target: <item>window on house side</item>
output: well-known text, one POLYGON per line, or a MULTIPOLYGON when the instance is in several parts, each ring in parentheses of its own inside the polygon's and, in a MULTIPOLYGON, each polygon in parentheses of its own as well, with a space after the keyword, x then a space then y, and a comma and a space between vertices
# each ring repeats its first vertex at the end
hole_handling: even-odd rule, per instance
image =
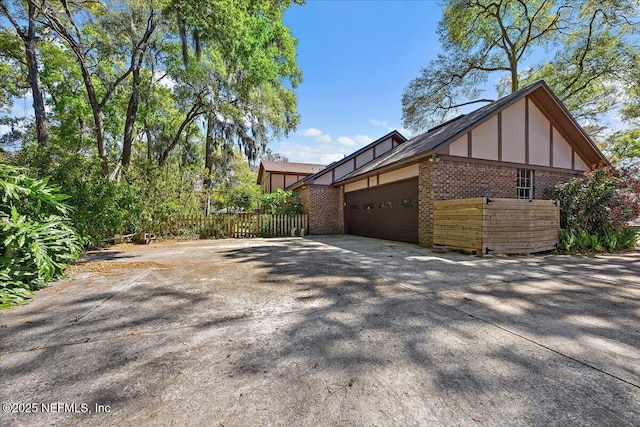
POLYGON ((518 169, 517 174, 517 199, 533 199, 533 170, 518 169))

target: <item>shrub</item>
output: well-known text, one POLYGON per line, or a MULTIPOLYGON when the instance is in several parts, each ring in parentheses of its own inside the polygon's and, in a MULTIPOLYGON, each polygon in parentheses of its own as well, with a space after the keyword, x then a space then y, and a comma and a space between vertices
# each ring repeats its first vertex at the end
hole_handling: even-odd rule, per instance
POLYGON ((567 230, 584 230, 591 234, 601 235, 608 231, 618 231, 627 227, 628 222, 640 216, 640 187, 638 179, 629 171, 623 171, 619 172, 609 167, 601 167, 569 182, 558 185, 555 192, 555 198, 560 201, 561 211, 561 228, 567 230))
POLYGON ((559 241, 558 248, 559 252, 566 253, 585 251, 596 252, 606 251, 611 252, 635 247, 638 239, 638 230, 631 228, 627 228, 617 231, 608 231, 600 235, 589 234, 586 230, 569 230, 561 229, 559 233, 559 241))
POLYGON ((630 248, 636 245, 638 232, 628 226, 629 222, 640 215, 640 181, 635 173, 629 170, 618 171, 608 167, 602 167, 585 174, 584 178, 574 179, 556 187, 555 197, 559 200, 561 208, 561 230, 559 234, 559 252, 587 251, 612 251, 630 248))
POLYGON ((48 179, 36 179, 28 177, 23 169, 0 163, 0 188, 2 203, 0 207, 0 309, 26 302, 34 290, 61 275, 68 262, 75 260, 81 254, 82 246, 78 234, 71 226, 68 216, 70 208, 63 201, 67 198, 60 194, 56 187, 48 186, 48 179))
POLYGON ((283 215, 294 216, 303 214, 303 207, 298 198, 293 192, 281 189, 277 189, 275 192, 264 194, 263 197, 262 203, 265 213, 276 215, 283 215))
POLYGON ((140 220, 142 209, 141 197, 136 190, 126 183, 118 183, 111 181, 103 176, 98 160, 74 153, 59 157, 51 171, 52 181, 60 185, 62 192, 68 195, 67 203, 73 207, 70 217, 74 226, 83 237, 85 243, 94 246, 102 246, 105 240, 117 233, 125 234, 141 231, 140 220))

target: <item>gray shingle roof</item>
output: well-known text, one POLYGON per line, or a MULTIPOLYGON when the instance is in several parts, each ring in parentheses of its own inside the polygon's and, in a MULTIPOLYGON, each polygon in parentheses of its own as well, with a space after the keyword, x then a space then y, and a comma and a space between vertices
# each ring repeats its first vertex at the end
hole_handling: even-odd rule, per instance
POLYGON ((394 138, 399 140, 403 143, 407 141, 406 137, 396 130, 394 130, 379 138, 347 156, 340 160, 332 163, 325 168, 303 179, 303 181, 308 182, 329 171, 336 168, 341 165, 347 162, 352 160, 353 158, 366 151, 375 145, 389 138, 394 138))
POLYGON ((413 138, 358 169, 341 178, 337 182, 345 181, 392 164, 430 153, 438 150, 448 143, 455 140, 483 121, 545 84, 542 80, 469 113, 458 117, 433 128, 426 132, 413 138))

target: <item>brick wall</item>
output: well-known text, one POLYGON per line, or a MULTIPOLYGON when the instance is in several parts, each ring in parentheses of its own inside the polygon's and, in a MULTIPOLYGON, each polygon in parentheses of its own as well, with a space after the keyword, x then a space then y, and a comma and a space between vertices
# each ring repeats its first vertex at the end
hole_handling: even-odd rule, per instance
POLYGON ((329 235, 340 234, 343 226, 343 210, 341 200, 341 189, 337 188, 321 186, 308 186, 310 199, 308 212, 309 218, 309 234, 324 235, 329 235))
MULTIPOLYGON (((439 200, 479 197, 516 198, 516 189, 517 167, 507 166, 496 163, 481 163, 440 159, 436 162, 425 161, 419 164, 419 244, 425 246, 431 247, 433 243, 433 200, 439 200)), ((536 170, 534 166, 525 165, 521 167, 534 170, 534 199, 550 199, 556 184, 569 180, 576 175, 570 173, 541 170, 536 170)))
POLYGON ((574 177, 578 176, 582 176, 582 174, 572 175, 566 173, 537 170, 534 173, 534 198, 539 199, 552 199, 555 187, 560 183, 565 182, 574 177))
POLYGON ((309 213, 310 201, 310 188, 309 186, 305 186, 296 190, 295 191, 298 195, 303 206, 303 211, 306 215, 307 214, 309 213))
POLYGON ((345 207, 344 209, 345 203, 345 197, 343 189, 343 187, 340 187, 339 190, 338 213, 338 221, 339 225, 338 230, 338 234, 344 234, 345 214, 345 207))

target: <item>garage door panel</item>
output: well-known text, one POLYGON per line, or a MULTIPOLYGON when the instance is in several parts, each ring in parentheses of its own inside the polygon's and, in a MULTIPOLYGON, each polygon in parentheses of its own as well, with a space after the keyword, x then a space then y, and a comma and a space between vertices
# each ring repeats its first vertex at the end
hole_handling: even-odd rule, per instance
POLYGON ((418 239, 418 208, 417 197, 418 193, 417 178, 401 182, 379 186, 353 192, 346 194, 347 206, 347 232, 351 234, 390 240, 417 243, 418 239))

